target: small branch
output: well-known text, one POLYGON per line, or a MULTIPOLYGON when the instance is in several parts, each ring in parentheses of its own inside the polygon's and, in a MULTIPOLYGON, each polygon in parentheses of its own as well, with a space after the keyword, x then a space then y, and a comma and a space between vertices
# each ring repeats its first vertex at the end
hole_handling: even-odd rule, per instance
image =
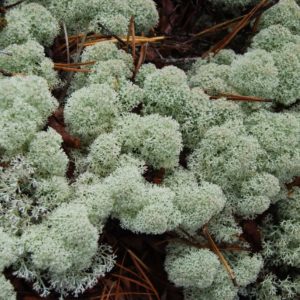
POLYGON ((61 67, 59 66, 66 67, 76 67, 80 66, 93 65, 97 62, 95 61, 87 61, 89 62, 73 63, 62 63, 60 62, 54 63, 54 67, 55 66, 61 67))
POLYGON ((208 56, 211 52, 215 54, 216 54, 221 50, 225 48, 236 36, 240 31, 248 25, 250 21, 256 14, 261 9, 268 5, 269 0, 262 0, 258 5, 254 7, 251 11, 242 18, 241 21, 236 24, 231 32, 227 35, 220 41, 212 47, 209 51, 205 52, 202 56, 204 58, 208 56))
POLYGON ((147 52, 148 44, 143 44, 141 47, 140 52, 139 59, 136 65, 133 75, 132 80, 134 81, 137 74, 140 68, 144 62, 146 57, 147 52))
POLYGON ((99 22, 97 22, 97 25, 102 29, 107 32, 107 33, 113 37, 124 46, 126 46, 126 42, 125 42, 120 38, 116 35, 111 32, 108 28, 99 22))
POLYGON ((5 76, 10 77, 15 75, 15 74, 10 72, 3 69, 0 69, 0 73, 5 76))
POLYGON ((64 32, 65 40, 66 44, 67 58, 67 62, 70 63, 70 50, 69 41, 68 34, 65 22, 62 22, 62 24, 64 32))
POLYGON ((241 20, 246 16, 244 15, 240 16, 231 20, 220 23, 210 27, 196 34, 194 34, 192 38, 185 42, 185 43, 189 43, 194 41, 199 38, 205 36, 209 34, 212 34, 222 30, 226 29, 230 27, 234 24, 241 20))
POLYGON ((63 125, 59 123, 54 114, 53 116, 49 117, 48 122, 49 127, 53 128, 56 132, 60 134, 66 146, 77 149, 81 148, 80 147, 80 140, 77 138, 72 136, 68 133, 63 125))
MULTIPOLYGON (((70 72, 66 80, 66 85, 65 83, 64 89, 59 98, 59 101, 62 101, 65 97, 66 95, 74 74, 74 69, 73 72, 70 72)), ((86 33, 82 35, 81 44, 77 51, 74 61, 74 63, 78 63, 80 59, 81 54, 84 47, 83 44, 85 43, 87 34, 86 33)))
MULTIPOLYGON (((209 249, 211 248, 209 243, 207 244, 203 244, 199 242, 192 236, 186 231, 182 228, 179 228, 181 232, 187 236, 187 238, 181 237, 176 237, 172 239, 174 240, 181 241, 191 246, 201 249, 209 249)), ((229 245, 223 244, 221 245, 217 245, 218 249, 220 249, 226 251, 239 251, 237 252, 244 251, 248 252, 252 250, 251 249, 242 247, 238 245, 229 245)))
MULTIPOLYGON (((157 43, 165 40, 169 38, 168 37, 162 36, 155 37, 151 37, 135 36, 135 40, 136 46, 139 45, 141 45, 147 43, 157 43)), ((95 45, 96 43, 108 41, 115 42, 113 43, 120 41, 115 38, 109 37, 102 37, 104 38, 97 39, 90 41, 85 42, 84 45, 84 46, 88 46, 95 45)), ((127 47, 127 37, 121 37, 120 40, 122 40, 123 44, 125 44, 125 47, 127 47)), ((132 41, 132 39, 133 38, 129 37, 129 41, 132 41)))
POLYGON ((89 69, 82 69, 78 68, 66 67, 58 65, 55 65, 54 68, 56 70, 58 70, 70 72, 75 72, 88 73, 92 71, 89 69))
POLYGON ((218 94, 220 95, 214 96, 209 95, 210 97, 210 99, 218 99, 224 97, 225 97, 229 100, 236 101, 255 102, 274 102, 270 99, 260 98, 261 97, 247 96, 238 95, 223 93, 218 94))
POLYGON ((235 273, 234 272, 225 258, 221 252, 218 248, 216 244, 210 234, 208 230, 208 228, 206 224, 203 228, 203 233, 204 235, 207 239, 210 245, 211 250, 218 256, 221 262, 224 266, 230 277, 232 281, 235 286, 238 286, 236 279, 235 273))
POLYGON ((130 31, 132 39, 131 43, 132 53, 133 61, 135 64, 136 58, 136 46, 135 31, 135 27, 134 18, 132 15, 130 22, 130 31))
POLYGON ((5 6, 4 8, 5 10, 10 9, 24 2, 26 0, 21 0, 19 1, 18 1, 10 5, 5 6))

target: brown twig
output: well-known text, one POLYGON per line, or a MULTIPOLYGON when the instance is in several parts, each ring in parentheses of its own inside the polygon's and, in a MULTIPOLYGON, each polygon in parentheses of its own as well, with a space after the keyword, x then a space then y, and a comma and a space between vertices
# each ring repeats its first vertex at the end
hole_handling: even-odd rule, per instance
POLYGON ((159 294, 158 293, 151 281, 143 269, 147 270, 149 273, 149 268, 129 249, 127 249, 128 254, 130 255, 131 259, 133 262, 138 271, 140 272, 146 283, 150 286, 150 290, 154 293, 157 300, 160 300, 159 294))
POLYGON ((124 46, 126 46, 126 42, 125 42, 119 37, 113 33, 105 26, 99 22, 96 24, 102 29, 107 32, 107 33, 113 37, 124 46))
POLYGON ((68 34, 65 22, 62 22, 62 24, 64 32, 65 39, 66 45, 67 58, 67 62, 70 63, 70 47, 69 43, 68 34))
POLYGON ((77 138, 72 136, 68 133, 63 125, 59 123, 54 115, 48 118, 48 125, 60 134, 66 146, 77 149, 81 148, 80 147, 80 140, 77 138))
POLYGON ((146 57, 148 45, 148 43, 146 43, 141 46, 139 58, 137 64, 136 64, 132 79, 134 80, 140 68, 144 62, 146 57))
POLYGON ((70 72, 77 72, 88 73, 92 71, 89 69, 84 69, 69 67, 67 67, 56 65, 54 67, 55 70, 58 70, 70 72))
MULTIPOLYGON (((63 91, 60 95, 59 97, 59 101, 62 101, 65 97, 66 95, 74 74, 74 70, 73 72, 68 73, 68 75, 66 79, 66 83, 64 87, 63 91)), ((80 59, 81 54, 84 47, 83 45, 86 39, 87 34, 86 33, 82 36, 81 43, 81 44, 77 50, 77 52, 75 56, 74 63, 78 63, 80 59)))
POLYGON ((241 19, 241 21, 236 24, 231 32, 227 35, 220 41, 212 47, 209 51, 205 52, 202 56, 204 58, 208 56, 211 52, 215 54, 216 54, 221 50, 225 48, 235 37, 243 28, 247 26, 253 16, 262 8, 267 4, 269 0, 262 0, 259 4, 255 6, 252 10, 241 19))
POLYGON ((7 10, 12 8, 20 4, 26 0, 21 0, 19 1, 18 1, 12 4, 5 6, 4 9, 7 10))
POLYGON ((5 76, 10 77, 15 75, 15 74, 10 72, 3 69, 0 69, 0 73, 5 76))
POLYGON ((130 33, 132 38, 131 42, 132 54, 133 60, 135 63, 136 59, 136 44, 135 31, 135 27, 134 18, 132 15, 130 22, 130 33))
POLYGON ((216 96, 214 96, 210 95, 210 99, 217 99, 225 97, 229 100, 236 101, 254 102, 272 102, 272 100, 271 99, 259 98, 261 97, 247 96, 238 95, 223 93, 221 93, 216 96))
POLYGON ((68 67, 76 67, 80 66, 93 65, 97 62, 95 61, 87 61, 89 62, 73 63, 62 63, 60 62, 54 63, 54 66, 58 66, 59 68, 59 66, 68 67))
POLYGON ((234 272, 225 258, 214 241, 209 232, 208 229, 207 225, 206 224, 203 228, 203 233, 210 245, 211 250, 218 256, 221 262, 224 266, 230 277, 232 281, 235 286, 238 286, 238 284, 236 280, 236 277, 234 272))
POLYGON ((210 27, 198 33, 194 34, 192 38, 185 42, 185 43, 189 43, 192 42, 201 37, 218 32, 231 27, 234 23, 235 24, 241 20, 246 16, 244 15, 240 16, 231 20, 225 21, 223 22, 210 27))

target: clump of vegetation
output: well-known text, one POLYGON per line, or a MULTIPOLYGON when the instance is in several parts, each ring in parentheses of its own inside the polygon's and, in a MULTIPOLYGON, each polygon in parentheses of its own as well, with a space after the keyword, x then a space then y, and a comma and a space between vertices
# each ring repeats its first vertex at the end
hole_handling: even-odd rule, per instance
MULTIPOLYGON (((158 239, 166 245, 164 263, 160 262, 170 280, 182 293, 185 300, 212 299, 296 299, 300 290, 299 266, 300 189, 294 186, 300 173, 300 120, 299 116, 300 74, 300 8, 294 0, 284 0, 263 6, 262 14, 255 24, 258 31, 247 42, 248 47, 238 53, 229 48, 204 55, 184 70, 172 65, 162 66, 142 62, 147 58, 145 45, 135 51, 140 42, 158 22, 158 13, 153 0, 116 1, 100 0, 87 1, 79 0, 66 1, 40 0, 21 3, 4 12, 7 23, 0 33, 0 90, 0 272, 0 299, 16 300, 14 288, 3 274, 25 279, 43 297, 55 291, 62 299, 69 295, 78 296, 94 286, 118 264, 116 241, 126 231, 126 236, 147 240, 158 239), (112 236, 112 226, 118 227, 117 237, 112 236), (57 62, 65 56, 69 63, 57 62), (73 77, 63 71, 77 72, 73 77), (231 100, 251 101, 246 103, 231 100)), ((260 1, 220 1, 211 1, 210 7, 221 9, 225 14, 242 12, 260 1)), ((8 8, 14 2, 5 1, 8 8)))

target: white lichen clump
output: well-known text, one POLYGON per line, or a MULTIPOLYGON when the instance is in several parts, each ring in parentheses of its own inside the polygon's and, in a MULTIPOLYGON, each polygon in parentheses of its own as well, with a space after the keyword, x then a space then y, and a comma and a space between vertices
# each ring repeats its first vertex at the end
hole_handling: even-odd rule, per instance
POLYGON ((78 90, 73 93, 68 100, 65 109, 65 120, 72 134, 79 137, 84 141, 89 142, 96 138, 99 134, 107 132, 111 130, 116 118, 119 114, 118 97, 114 90, 110 88, 107 84, 94 84, 78 90))
POLYGON ((0 153, 10 157, 21 151, 27 150, 28 144, 34 136, 34 134, 44 126, 47 120, 47 118, 58 106, 57 100, 51 95, 46 82, 43 78, 35 76, 15 76, 17 77, 5 78, 0 79, 1 95, 0 129, 1 133, 0 142, 0 153))
POLYGON ((90 223, 85 206, 78 204, 69 204, 61 206, 52 213, 47 220, 40 224, 33 226, 26 231, 22 237, 21 244, 23 255, 29 256, 25 262, 20 261, 20 267, 16 272, 17 275, 31 281, 36 281, 35 285, 35 289, 45 296, 49 293, 49 288, 55 289, 63 295, 73 291, 75 296, 93 285, 97 282, 97 278, 103 276, 105 272, 110 271, 114 264, 114 258, 111 253, 111 249, 105 245, 98 246, 98 230, 90 223), (51 285, 48 288, 46 281, 51 285))
POLYGON ((51 59, 45 57, 44 48, 40 44, 33 40, 29 40, 22 44, 11 44, 3 50, 6 54, 0 55, 0 68, 6 71, 14 74, 27 75, 36 75, 42 77, 46 79, 50 88, 54 88, 59 84, 59 80, 56 71, 54 71, 54 65, 51 59))
POLYGON ((24 4, 17 7, 8 11, 5 17, 7 22, 7 26, 0 33, 0 46, 5 47, 11 44, 20 44, 24 43, 29 40, 34 40, 39 43, 45 46, 50 46, 53 42, 54 38, 58 35, 59 31, 59 25, 57 19, 43 6, 37 3, 27 3, 29 4, 24 4))

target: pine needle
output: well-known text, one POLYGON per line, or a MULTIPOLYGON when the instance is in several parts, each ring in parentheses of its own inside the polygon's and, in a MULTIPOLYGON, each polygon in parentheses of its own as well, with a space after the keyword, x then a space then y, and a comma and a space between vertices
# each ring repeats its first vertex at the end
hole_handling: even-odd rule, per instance
POLYGON ((216 244, 210 234, 208 230, 208 228, 206 224, 203 228, 203 233, 210 245, 211 250, 218 256, 221 262, 224 266, 232 281, 235 286, 238 286, 235 274, 233 270, 221 252, 218 248, 216 244))
POLYGON ((214 96, 210 96, 210 99, 218 99, 224 97, 225 97, 229 100, 236 101, 255 102, 272 102, 272 100, 271 99, 259 98, 261 97, 247 96, 238 95, 223 93, 218 94, 220 95, 214 96))

